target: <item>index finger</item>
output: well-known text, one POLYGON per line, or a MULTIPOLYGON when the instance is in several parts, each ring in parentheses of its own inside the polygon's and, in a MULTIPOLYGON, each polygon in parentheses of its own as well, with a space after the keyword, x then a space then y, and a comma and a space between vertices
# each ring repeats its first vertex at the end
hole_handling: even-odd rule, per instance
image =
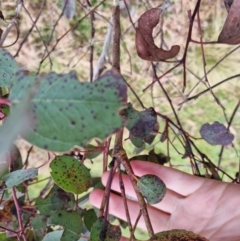
POLYGON ((146 175, 147 174, 151 174, 155 175, 159 177, 163 180, 167 187, 167 188, 172 190, 173 191, 178 193, 183 196, 187 196, 191 194, 201 187, 205 181, 205 179, 191 175, 175 169, 173 168, 163 166, 158 164, 142 161, 131 161, 131 165, 133 169, 135 175, 140 176, 146 175))

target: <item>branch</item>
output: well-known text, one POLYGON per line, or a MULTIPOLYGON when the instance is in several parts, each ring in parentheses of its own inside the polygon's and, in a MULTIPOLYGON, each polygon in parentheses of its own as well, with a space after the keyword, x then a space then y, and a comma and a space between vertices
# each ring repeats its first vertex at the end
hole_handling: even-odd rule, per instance
POLYGON ((18 0, 17 6, 16 9, 15 15, 5 31, 2 35, 0 41, 0 46, 1 48, 8 35, 13 27, 14 26, 16 26, 18 34, 17 38, 13 44, 10 45, 12 45, 18 40, 19 32, 18 26, 17 26, 20 13, 23 3, 23 1, 22 0, 18 0))

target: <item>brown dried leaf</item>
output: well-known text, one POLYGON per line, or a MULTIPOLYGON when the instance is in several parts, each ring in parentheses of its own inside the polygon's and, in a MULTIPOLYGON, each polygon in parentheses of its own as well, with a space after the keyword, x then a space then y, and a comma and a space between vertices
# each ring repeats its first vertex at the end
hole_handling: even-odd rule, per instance
POLYGON ((165 231, 158 233, 149 239, 148 241, 177 241, 175 240, 182 241, 208 241, 207 239, 196 234, 190 231, 182 230, 179 229, 178 231, 177 229, 175 230, 165 231))
POLYGON ((159 23, 159 17, 162 11, 161 9, 157 8, 153 8, 143 13, 145 14, 142 14, 138 21, 138 25, 136 28, 136 36, 135 41, 137 52, 139 57, 145 60, 152 61, 160 61, 175 57, 179 52, 180 48, 180 46, 176 45, 172 46, 170 50, 166 51, 161 48, 159 48, 155 45, 154 40, 152 35, 154 27, 159 23))
POLYGON ((12 212, 11 214, 11 209, 14 203, 13 200, 8 200, 6 201, 2 204, 0 205, 4 207, 2 208, 1 206, 0 213, 0 223, 7 223, 11 221, 13 217, 12 212))
POLYGON ((240 1, 236 0, 231 4, 231 7, 228 13, 228 15, 223 27, 223 28, 218 38, 218 42, 221 43, 232 44, 232 45, 236 44, 240 44, 240 1))

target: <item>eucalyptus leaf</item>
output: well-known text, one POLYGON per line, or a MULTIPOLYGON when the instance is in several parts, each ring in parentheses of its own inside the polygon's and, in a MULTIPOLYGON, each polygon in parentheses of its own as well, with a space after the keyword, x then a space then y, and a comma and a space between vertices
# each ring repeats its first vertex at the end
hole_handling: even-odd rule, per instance
POLYGON ((45 76, 38 77, 27 75, 22 72, 18 72, 13 83, 9 98, 12 102, 13 109, 22 104, 22 99, 33 85, 38 84, 35 95, 31 101, 31 112, 36 123, 35 128, 29 128, 30 133, 26 140, 35 145, 44 149, 55 151, 68 151, 74 146, 85 146, 90 139, 97 138, 103 139, 112 134, 123 126, 123 122, 118 114, 119 110, 126 99, 127 93, 127 87, 121 76, 113 71, 109 71, 95 82, 89 83, 90 82, 81 83, 78 79, 75 72, 71 72, 67 74, 62 74, 50 73, 45 76))
POLYGON ((48 216, 55 212, 65 208, 67 208, 71 207, 71 203, 74 202, 74 195, 71 193, 67 193, 56 185, 54 185, 50 191, 50 192, 46 198, 44 199, 43 199, 39 197, 36 200, 35 205, 37 210, 43 215, 48 216))
POLYGON ((90 238, 90 241, 98 241, 102 240, 107 241, 119 241, 121 237, 121 230, 119 226, 117 226, 110 224, 107 220, 105 224, 103 218, 99 218, 92 226, 90 238), (105 227, 105 231, 104 229, 105 227))
POLYGON ((87 210, 84 214, 84 223, 88 230, 90 231, 93 225, 96 221, 98 219, 96 214, 94 210, 95 209, 91 209, 87 210))
POLYGON ((36 168, 28 168, 30 169, 20 170, 14 171, 9 173, 2 177, 5 182, 5 186, 6 184, 7 188, 11 188, 20 184, 25 181, 35 177, 38 175, 38 169, 36 168))
POLYGON ((152 107, 142 111, 138 111, 134 109, 131 103, 128 103, 126 107, 122 110, 121 111, 121 115, 123 119, 127 122, 126 126, 130 133, 130 139, 133 144, 134 145, 138 148, 141 148, 145 142, 149 144, 153 142, 155 137, 158 132, 159 128, 159 125, 157 121, 157 116, 155 111, 152 107))
POLYGON ((83 225, 82 221, 82 217, 75 211, 60 210, 60 211, 54 213, 50 216, 48 220, 48 224, 60 225, 61 226, 64 228, 64 232, 62 234, 61 241, 76 241, 78 240, 82 230, 83 225))
POLYGON ((225 126, 217 121, 215 121, 212 125, 208 123, 207 123, 201 126, 200 133, 203 139, 212 145, 223 145, 225 146, 231 144, 234 138, 234 135, 229 132, 225 126))
POLYGON ((158 177, 154 175, 148 174, 139 178, 137 182, 137 185, 144 198, 146 199, 149 204, 154 204, 158 203, 162 200, 166 193, 166 186, 164 182, 158 177))
POLYGON ((10 87, 12 78, 17 71, 18 69, 18 65, 17 63, 10 53, 6 50, 2 48, 0 50, 0 86, 2 87, 7 86, 5 87, 10 87))
POLYGON ((50 165, 51 170, 52 168, 51 175, 55 183, 63 189, 68 192, 71 192, 75 194, 80 194, 88 190, 88 188, 92 186, 92 180, 91 178, 89 169, 86 168, 85 165, 80 162, 74 158, 69 156, 60 156, 53 159, 50 165))
POLYGON ((63 230, 55 230, 55 231, 47 233, 44 237, 42 241, 60 241, 61 238, 63 233, 63 230))

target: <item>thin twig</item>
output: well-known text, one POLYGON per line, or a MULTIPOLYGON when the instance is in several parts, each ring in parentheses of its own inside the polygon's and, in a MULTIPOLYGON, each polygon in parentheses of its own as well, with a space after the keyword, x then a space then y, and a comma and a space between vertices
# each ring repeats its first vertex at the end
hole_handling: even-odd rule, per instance
MULTIPOLYGON (((182 106, 185 103, 191 100, 196 99, 202 95, 208 92, 209 91, 210 91, 209 87, 208 89, 206 89, 203 91, 191 97, 189 97, 182 102, 178 104, 180 105, 178 106, 182 106)), ((211 89, 213 89, 226 82, 233 79, 240 77, 240 74, 239 74, 232 76, 221 81, 211 87, 211 89)))
MULTIPOLYGON (((44 40, 43 39, 42 35, 36 24, 37 24, 38 21, 46 4, 46 0, 43 0, 40 9, 36 18, 34 22, 31 16, 31 15, 23 3, 23 6, 24 10, 25 10, 32 22, 33 23, 27 34, 25 36, 23 40, 22 40, 18 49, 14 56, 15 57, 17 57, 18 56, 21 49, 23 45, 27 40, 33 29, 35 27, 42 41, 46 51, 48 54, 48 47, 44 40)), ((51 65, 52 65, 52 61, 49 55, 49 60, 51 65)))
MULTIPOLYGON (((233 50, 232 50, 221 58, 220 59, 220 60, 215 63, 207 72, 207 74, 211 73, 215 68, 229 56, 234 52, 240 48, 240 46, 235 47, 233 50)), ((199 80, 199 81, 186 96, 189 97, 191 93, 195 90, 198 85, 203 82, 204 76, 202 78, 198 78, 199 80)), ((180 110, 183 105, 184 104, 188 102, 186 100, 182 102, 179 104, 180 106, 179 108, 180 110)), ((192 73, 195 77, 197 76, 192 73)), ((188 70, 189 72, 191 71, 189 70, 188 70)))
POLYGON ((140 211, 139 209, 139 213, 137 217, 137 218, 133 227, 133 229, 130 235, 129 241, 132 241, 132 239, 135 240, 134 233, 137 227, 137 225, 142 215, 141 209, 140 211))
POLYGON ((24 233, 24 228, 22 222, 21 213, 21 209, 18 202, 16 192, 15 187, 12 188, 12 193, 14 202, 16 209, 18 220, 20 231, 20 237, 21 237, 25 240, 23 241, 27 241, 26 237, 24 233))
MULTIPOLYGON (((107 0, 103 0, 94 7, 93 7, 91 11, 90 11, 84 16, 78 20, 76 24, 67 30, 62 36, 58 38, 52 48, 46 56, 41 60, 40 65, 38 71, 39 73, 41 66, 46 59, 55 49, 60 41, 69 33, 75 28, 86 18, 100 6, 107 0)), ((64 8, 55 25, 56 28, 56 26, 60 20, 63 15, 64 11, 64 8)))
MULTIPOLYGON (((90 17, 90 24, 91 32, 90 53, 90 61, 89 59, 90 65, 90 82, 93 82, 93 64, 94 48, 94 39, 95 33, 94 20, 95 16, 94 18, 94 12, 91 12, 90 17)), ((87 4, 88 4, 88 8, 91 9, 92 6, 89 0, 86 0, 87 4)))
MULTIPOLYGON (((134 229, 132 227, 131 220, 128 207, 127 203, 127 199, 125 191, 124 183, 123 181, 121 172, 120 171, 119 173, 119 184, 121 192, 123 199, 124 206, 126 214, 127 221, 130 233, 133 235, 134 238, 134 229)), ((120 164, 122 163, 118 162, 118 166, 119 172, 120 170, 120 164)))
MULTIPOLYGON (((240 105, 240 101, 239 100, 235 108, 234 109, 229 121, 228 124, 227 130, 229 131, 230 127, 235 116, 240 105)), ((225 146, 221 146, 221 149, 219 154, 218 167, 220 167, 222 157, 224 149, 225 146)))
MULTIPOLYGON (((16 9, 15 14, 15 15, 10 23, 7 28, 2 35, 0 41, 0 47, 2 46, 8 35, 13 27, 14 26, 16 26, 18 32, 19 28, 18 30, 18 22, 20 13, 23 3, 23 1, 22 0, 18 0, 16 9)), ((18 40, 19 33, 16 34, 18 34, 17 38, 18 40)), ((16 39, 15 43, 17 41, 16 39)))

